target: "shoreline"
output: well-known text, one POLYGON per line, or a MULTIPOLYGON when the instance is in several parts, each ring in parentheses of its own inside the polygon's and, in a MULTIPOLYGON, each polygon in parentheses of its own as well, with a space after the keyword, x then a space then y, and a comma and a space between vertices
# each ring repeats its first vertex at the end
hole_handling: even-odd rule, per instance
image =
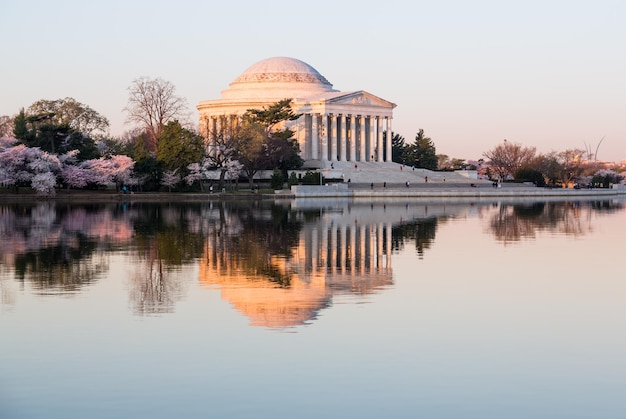
POLYGON ((403 187, 371 188, 367 185, 361 185, 356 188, 349 188, 343 184, 331 184, 326 186, 298 187, 291 190, 284 190, 268 193, 249 191, 207 193, 187 192, 140 192, 127 194, 109 191, 58 191, 54 196, 41 196, 29 191, 22 194, 0 192, 0 203, 44 202, 97 203, 122 202, 204 202, 214 200, 279 200, 332 198, 382 200, 390 200, 412 198, 430 199, 449 198, 471 199, 494 198, 578 198, 601 198, 626 196, 626 187, 618 184, 616 188, 582 189, 543 188, 515 185, 507 185, 500 188, 484 185, 473 187, 466 185, 441 185, 403 187))

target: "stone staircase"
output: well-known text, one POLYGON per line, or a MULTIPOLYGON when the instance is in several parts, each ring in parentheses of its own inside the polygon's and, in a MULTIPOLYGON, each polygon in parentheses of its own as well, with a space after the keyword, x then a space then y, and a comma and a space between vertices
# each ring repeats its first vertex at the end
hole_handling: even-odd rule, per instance
POLYGON ((405 186, 406 182, 409 182, 411 186, 423 185, 425 186, 436 185, 440 187, 444 185, 451 186, 456 184, 463 185, 467 185, 471 183, 490 183, 483 180, 470 179, 454 172, 437 172, 408 166, 404 166, 398 163, 388 162, 357 162, 356 167, 354 162, 327 162, 325 167, 321 169, 325 178, 330 179, 343 179, 344 182, 350 182, 351 186, 364 185, 368 186, 372 184, 379 185, 386 183, 388 187, 399 186, 405 186))

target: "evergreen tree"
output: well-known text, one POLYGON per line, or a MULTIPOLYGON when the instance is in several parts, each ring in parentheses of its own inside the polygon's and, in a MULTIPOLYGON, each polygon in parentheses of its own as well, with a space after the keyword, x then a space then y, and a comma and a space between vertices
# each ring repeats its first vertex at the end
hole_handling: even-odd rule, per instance
POLYGON ((433 141, 428 137, 424 136, 424 130, 420 129, 416 135, 414 143, 410 144, 406 149, 404 156, 407 165, 423 168, 431 170, 436 170, 438 165, 438 159, 433 141))
POLYGON ((243 169, 247 176, 251 187, 253 186, 253 176, 259 170, 265 170, 280 169, 285 179, 289 169, 296 169, 301 167, 303 162, 297 140, 293 138, 294 132, 285 126, 285 122, 297 120, 301 115, 294 113, 291 107, 291 99, 284 99, 260 110, 250 109, 244 116, 243 121, 235 137, 235 157, 243 165, 243 169))
MULTIPOLYGON (((404 137, 396 133, 392 133, 392 146, 391 148, 392 152, 391 161, 399 163, 403 163, 403 157, 406 150, 406 146, 404 137)), ((386 136, 387 132, 384 132, 385 142, 386 140, 386 136)))

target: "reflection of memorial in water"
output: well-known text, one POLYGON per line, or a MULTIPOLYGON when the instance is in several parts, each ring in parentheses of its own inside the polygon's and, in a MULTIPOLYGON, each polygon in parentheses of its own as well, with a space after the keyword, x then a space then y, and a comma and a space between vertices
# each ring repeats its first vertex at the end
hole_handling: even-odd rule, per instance
POLYGON ((246 245, 247 256, 229 254, 240 249, 228 245, 228 232, 224 231, 212 235, 206 240, 204 257, 200 265, 200 280, 203 285, 219 288, 223 298, 251 319, 251 325, 270 327, 288 327, 306 324, 315 319, 321 310, 331 305, 333 297, 343 295, 357 297, 375 293, 393 284, 391 263, 392 231, 394 225, 446 214, 446 206, 411 205, 405 204, 392 205, 364 203, 360 204, 332 201, 320 209, 318 200, 313 208, 299 201, 291 202, 290 214, 294 214, 302 223, 296 239, 291 242, 288 254, 273 254, 256 238, 248 238, 256 243, 246 245))

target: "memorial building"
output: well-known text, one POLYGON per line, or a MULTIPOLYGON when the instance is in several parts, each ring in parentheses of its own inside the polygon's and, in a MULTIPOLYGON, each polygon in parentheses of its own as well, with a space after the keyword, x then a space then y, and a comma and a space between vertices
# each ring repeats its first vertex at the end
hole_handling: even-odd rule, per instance
POLYGON ((383 133, 392 131, 392 115, 395 104, 363 90, 343 92, 333 89, 333 85, 313 67, 302 61, 287 57, 273 57, 258 62, 247 69, 230 84, 228 89, 222 91, 220 99, 202 101, 198 104, 200 133, 206 138, 211 139, 211 134, 232 130, 240 121, 248 109, 261 109, 287 98, 292 99, 292 110, 301 116, 298 120, 286 122, 286 127, 293 130, 307 168, 324 168, 335 162, 378 162, 391 161, 391 141, 383 141, 383 133))

